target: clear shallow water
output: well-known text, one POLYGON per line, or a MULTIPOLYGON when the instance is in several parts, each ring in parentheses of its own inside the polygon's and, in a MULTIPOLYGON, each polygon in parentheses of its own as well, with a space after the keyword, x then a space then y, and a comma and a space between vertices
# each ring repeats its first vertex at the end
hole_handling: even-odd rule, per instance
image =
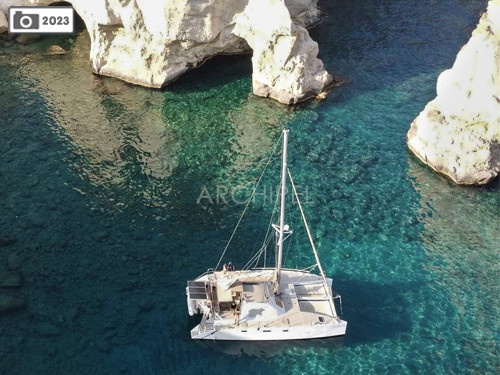
MULTIPOLYGON (((24 310, 0 314, 0 373, 119 374, 225 373, 232 371, 251 374, 314 373, 322 374, 383 373, 493 374, 498 371, 498 238, 498 185, 476 188, 458 187, 423 166, 405 150, 405 136, 410 123, 435 93, 435 80, 441 71, 451 65, 461 45, 466 42, 486 2, 448 1, 414 3, 403 1, 358 2, 336 1, 320 4, 329 16, 311 32, 330 71, 343 77, 347 84, 333 91, 325 101, 305 103, 294 109, 252 96, 249 56, 219 58, 190 73, 162 92, 131 86, 116 80, 92 76, 88 67, 88 36, 83 33, 73 40, 47 38, 23 47, 1 47, 0 119, 0 279, 11 272, 22 276, 20 288, 0 288, 0 295, 26 299, 24 310), (296 183, 307 188, 307 210, 326 272, 334 277, 334 288, 343 295, 344 318, 350 323, 345 338, 291 343, 196 343, 189 340, 189 329, 197 322, 187 316, 184 293, 185 281, 215 265, 243 207, 232 202, 216 205, 205 199, 196 204, 204 186, 215 200, 217 186, 247 188, 254 181, 284 125, 291 129, 290 162, 296 183), (55 41, 72 51, 68 56, 48 57, 39 53, 55 41), (16 270, 7 271, 8 258, 16 270)), ((260 195, 235 239, 229 259, 241 265, 264 235, 272 205, 260 195)), ((286 260, 287 266, 307 266, 313 262, 294 206, 289 221, 295 231, 286 260)), ((278 182, 268 173, 262 181, 267 191, 278 182)))

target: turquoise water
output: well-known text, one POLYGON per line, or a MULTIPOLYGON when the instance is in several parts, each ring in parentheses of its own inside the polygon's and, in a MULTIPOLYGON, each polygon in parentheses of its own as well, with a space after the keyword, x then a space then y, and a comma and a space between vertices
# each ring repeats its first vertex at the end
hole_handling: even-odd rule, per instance
MULTIPOLYGON (((310 32, 328 69, 347 82, 330 93, 326 100, 309 102, 292 109, 252 95, 249 56, 218 58, 189 73, 163 91, 150 90, 90 74, 88 63, 89 36, 84 32, 73 38, 46 37, 24 46, 0 46, 0 283, 11 274, 21 276, 19 287, 0 287, 0 295, 24 300, 23 309, 0 313, 0 374, 182 374, 187 373, 306 374, 493 374, 499 371, 498 251, 499 229, 498 181, 484 187, 459 187, 424 166, 406 150, 405 139, 409 124, 435 94, 435 80, 441 71, 451 66, 461 45, 467 41, 487 1, 427 0, 416 5, 409 1, 343 1, 319 2, 328 17, 310 32), (350 323, 344 338, 281 343, 202 343, 190 341, 189 331, 198 321, 187 316, 184 292, 185 282, 215 265, 243 208, 227 195, 216 203, 217 188, 238 189, 236 198, 242 200, 258 176, 283 126, 290 128, 290 168, 308 203, 305 207, 326 273, 334 278, 334 289, 343 295, 343 317, 350 323), (47 46, 57 42, 72 52, 68 55, 52 57, 42 54, 47 46), (204 187, 214 201, 199 199, 204 187)), ((227 259, 241 266, 262 241, 272 208, 270 189, 277 184, 279 163, 276 159, 275 172, 264 175, 259 195, 233 241, 227 259)), ((288 220, 295 232, 284 257, 286 266, 307 266, 314 262, 294 204, 288 220)))

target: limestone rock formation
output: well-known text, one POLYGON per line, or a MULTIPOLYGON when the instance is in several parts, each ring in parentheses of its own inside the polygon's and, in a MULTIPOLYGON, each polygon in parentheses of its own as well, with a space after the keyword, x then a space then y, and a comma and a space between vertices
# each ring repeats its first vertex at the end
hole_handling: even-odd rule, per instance
MULTIPOLYGON (((317 0, 197 0, 162 0, 153 2, 148 0, 69 0, 84 21, 91 38, 91 48, 90 57, 92 69, 95 73, 120 78, 129 82, 150 87, 161 87, 171 82, 187 71, 201 64, 213 55, 252 52, 254 93, 261 96, 270 96, 284 103, 293 103, 324 92, 333 81, 318 58, 318 46, 310 37, 305 27, 318 20, 317 0)), ((36 5, 45 5, 59 2, 59 0, 5 0, 10 3, 36 5)))
POLYGON ((245 39, 253 50, 252 64, 253 68, 253 92, 260 96, 269 96, 283 103, 292 103, 319 94, 326 87, 332 84, 332 78, 325 70, 322 62, 317 58, 318 46, 310 37, 306 29, 292 22, 284 2, 272 0, 264 2, 260 0, 249 0, 245 10, 236 16, 236 23, 233 33, 245 39))
POLYGON ((0 34, 5 33, 8 29, 8 23, 5 14, 0 9, 0 34))
POLYGON ((460 51, 452 68, 442 73, 437 81, 437 97, 427 105, 411 125, 407 138, 408 146, 422 161, 460 184, 485 184, 497 176, 500 170, 500 0, 490 0, 487 9, 467 44, 460 51))

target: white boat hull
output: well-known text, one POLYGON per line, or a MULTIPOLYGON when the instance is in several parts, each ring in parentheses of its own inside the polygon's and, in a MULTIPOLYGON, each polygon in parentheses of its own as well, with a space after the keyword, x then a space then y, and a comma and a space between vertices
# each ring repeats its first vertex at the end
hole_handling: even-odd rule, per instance
POLYGON ((260 328, 262 329, 252 328, 243 329, 237 328, 229 329, 204 331, 200 332, 200 324, 191 330, 191 338, 203 340, 223 340, 246 341, 267 341, 312 339, 332 337, 345 335, 347 322, 341 320, 338 324, 332 324, 318 325, 306 327, 291 327, 287 329, 279 328, 260 328))

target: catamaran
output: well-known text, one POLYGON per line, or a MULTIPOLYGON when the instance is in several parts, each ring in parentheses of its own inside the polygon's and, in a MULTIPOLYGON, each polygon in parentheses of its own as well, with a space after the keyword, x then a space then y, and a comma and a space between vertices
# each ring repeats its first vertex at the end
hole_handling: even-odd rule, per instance
MULTIPOLYGON (((283 140, 280 195, 280 209, 279 224, 269 225, 274 229, 276 241, 275 267, 261 267, 257 267, 260 257, 267 247, 269 239, 242 270, 235 270, 231 264, 226 264, 219 270, 219 266, 228 246, 224 250, 220 260, 215 269, 211 269, 195 279, 187 282, 186 288, 188 311, 190 315, 203 314, 201 322, 191 330, 191 339, 230 340, 288 340, 322 338, 345 335, 347 323, 337 314, 335 300, 339 299, 340 311, 342 308, 340 295, 332 293, 332 279, 326 277, 323 269, 291 174, 287 166, 288 129, 283 129, 283 140), (282 267, 283 244, 293 233, 285 222, 285 206, 287 174, 298 204, 315 259, 315 264, 305 269, 287 269, 282 267), (312 272, 317 267, 319 275, 312 272)), ((249 200, 243 212, 243 216, 251 200, 249 200)))

